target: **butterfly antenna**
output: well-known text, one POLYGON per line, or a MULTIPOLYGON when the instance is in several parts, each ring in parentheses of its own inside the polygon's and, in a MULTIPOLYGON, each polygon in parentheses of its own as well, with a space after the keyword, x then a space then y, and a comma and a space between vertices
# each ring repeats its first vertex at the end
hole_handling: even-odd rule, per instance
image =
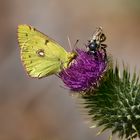
POLYGON ((67 36, 68 42, 70 49, 70 51, 72 51, 72 47, 71 42, 69 36, 67 36))
POLYGON ((75 45, 74 43, 73 51, 75 49, 79 41, 80 40, 76 40, 75 45))

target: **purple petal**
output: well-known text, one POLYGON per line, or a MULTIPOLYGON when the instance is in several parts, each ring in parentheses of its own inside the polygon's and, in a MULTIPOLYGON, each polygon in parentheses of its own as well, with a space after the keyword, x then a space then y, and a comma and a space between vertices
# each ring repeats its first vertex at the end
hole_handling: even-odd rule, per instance
POLYGON ((76 91, 80 92, 88 90, 91 88, 95 87, 99 81, 100 77, 104 74, 105 71, 107 66, 107 62, 105 58, 103 53, 98 51, 96 56, 85 51, 78 49, 77 52, 77 57, 73 60, 68 68, 63 70, 59 73, 60 77, 63 81, 67 87, 69 87, 72 91, 76 91))

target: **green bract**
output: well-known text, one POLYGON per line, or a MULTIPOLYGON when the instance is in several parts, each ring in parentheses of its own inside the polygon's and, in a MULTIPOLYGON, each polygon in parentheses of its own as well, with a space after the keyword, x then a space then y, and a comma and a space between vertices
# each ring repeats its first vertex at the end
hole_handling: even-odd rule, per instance
POLYGON ((97 127, 98 126, 102 126, 103 128, 100 132, 100 133, 106 130, 106 129, 110 129, 112 131, 112 135, 116 133, 117 133, 120 139, 124 138, 130 140, 131 140, 136 137, 140 137, 140 89, 139 78, 136 74, 136 72, 135 71, 132 77, 130 77, 130 73, 128 69, 124 67, 124 69, 122 74, 120 77, 118 66, 116 65, 115 69, 111 68, 108 70, 102 82, 97 90, 92 93, 87 93, 81 97, 85 99, 85 107, 89 109, 89 115, 91 115, 93 121, 98 123, 97 127))

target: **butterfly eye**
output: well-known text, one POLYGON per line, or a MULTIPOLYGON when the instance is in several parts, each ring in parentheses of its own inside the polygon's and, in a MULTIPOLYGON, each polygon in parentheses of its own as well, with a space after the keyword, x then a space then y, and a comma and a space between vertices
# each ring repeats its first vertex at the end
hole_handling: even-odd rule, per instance
POLYGON ((43 57, 45 56, 45 53, 43 49, 41 49, 37 51, 38 56, 43 57))

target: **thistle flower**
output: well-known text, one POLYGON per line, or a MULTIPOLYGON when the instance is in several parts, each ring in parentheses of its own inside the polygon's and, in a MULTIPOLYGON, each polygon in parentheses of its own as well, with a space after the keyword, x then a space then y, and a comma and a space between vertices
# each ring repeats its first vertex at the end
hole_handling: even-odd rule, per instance
POLYGON ((105 58, 105 53, 97 50, 96 55, 89 52, 78 49, 77 52, 77 57, 73 60, 68 68, 63 70, 59 75, 60 75, 60 77, 63 81, 67 87, 69 87, 70 90, 75 91, 81 92, 86 91, 88 91, 95 88, 99 83, 99 81, 105 72, 107 67, 107 61, 105 58))

